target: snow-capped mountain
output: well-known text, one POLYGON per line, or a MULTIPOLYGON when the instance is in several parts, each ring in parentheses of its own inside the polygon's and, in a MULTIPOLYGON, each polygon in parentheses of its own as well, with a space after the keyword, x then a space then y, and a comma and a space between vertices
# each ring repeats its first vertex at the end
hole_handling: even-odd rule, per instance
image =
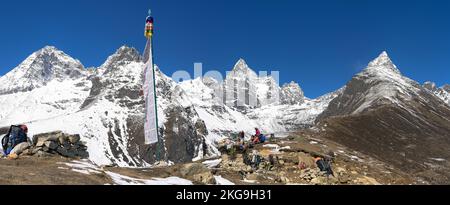
POLYGON ((115 70, 120 69, 122 65, 123 66, 130 63, 131 62, 140 62, 142 59, 142 57, 136 49, 130 49, 130 48, 126 46, 121 46, 117 51, 117 52, 110 56, 97 70, 98 73, 101 74, 105 73, 106 71, 111 72, 115 70))
POLYGON ((438 97, 443 100, 448 104, 450 105, 450 85, 447 84, 441 87, 437 87, 435 83, 433 82, 425 82, 423 86, 425 88, 434 94, 438 97))
POLYGON ((316 118, 341 91, 335 92, 314 100, 306 99, 299 85, 293 82, 280 87, 272 76, 259 76, 246 63, 243 59, 239 60, 223 82, 211 78, 197 79, 177 83, 156 68, 156 72, 160 135, 160 143, 150 146, 142 145, 144 140, 143 132, 144 100, 139 94, 142 88, 144 65, 141 55, 135 49, 123 46, 107 59, 103 65, 96 69, 85 69, 81 63, 53 47, 47 47, 34 53, 16 68, 0 78, 2 94, 0 92, 0 127, 12 124, 26 123, 30 129, 30 135, 60 130, 70 134, 80 134, 87 144, 91 160, 98 164, 111 164, 121 166, 146 166, 159 160, 174 162, 185 162, 219 154, 215 145, 217 140, 241 131, 251 134, 256 126, 266 133, 280 133, 314 125, 316 118))
POLYGON ((79 61, 74 59, 63 52, 54 47, 48 46, 34 53, 23 62, 20 65, 4 76, 0 77, 0 94, 3 94, 28 91, 44 86, 49 82, 53 80, 58 80, 58 81, 79 79, 85 75, 84 66, 79 61))
MULTIPOLYGON (((157 69, 156 75, 159 112, 161 117, 160 126, 161 140, 159 144, 148 146, 143 146, 143 108, 144 102, 139 93, 142 88, 144 65, 140 60, 140 55, 134 48, 122 47, 104 63, 100 70, 89 75, 82 75, 63 79, 57 78, 48 78, 46 82, 39 87, 29 91, 17 91, 13 93, 0 95, 0 101, 5 105, 0 108, 0 127, 12 124, 26 123, 29 127, 31 135, 35 134, 60 130, 67 133, 80 134, 87 144, 91 160, 98 164, 111 164, 121 166, 145 166, 158 160, 177 162, 184 162, 217 154, 217 150, 209 142, 205 140, 208 133, 203 122, 198 116, 193 108, 181 105, 173 96, 178 88, 175 82, 157 69)), ((14 74, 20 73, 17 69, 0 78, 4 82, 9 79, 16 83, 22 80, 14 78, 14 74)), ((26 59, 36 59, 36 61, 43 61, 39 58, 40 50, 26 59)), ((19 67, 25 70, 31 70, 22 63, 19 67)), ((50 66, 50 70, 55 70, 61 68, 57 63, 54 68, 50 66)))
POLYGON ((65 114, 76 112, 84 101, 82 100, 89 95, 91 84, 83 79, 88 75, 83 66, 79 61, 72 58, 63 52, 53 47, 48 46, 29 56, 25 61, 8 73, 0 78, 0 116, 0 124, 8 124, 17 123, 17 120, 24 122, 46 119, 65 114))
POLYGON ((292 82, 291 83, 283 85, 283 86, 281 89, 281 100, 282 104, 289 104, 291 105, 300 104, 304 103, 305 99, 304 93, 298 83, 292 82))
POLYGON ((224 91, 218 91, 223 93, 224 100, 228 106, 242 110, 258 108, 267 105, 279 103, 280 98, 280 88, 275 79, 271 76, 259 76, 255 71, 251 69, 243 59, 240 59, 231 71, 227 75, 223 85, 224 91))
POLYGON ((322 116, 344 115, 359 114, 372 108, 388 104, 394 104, 400 107, 405 107, 405 102, 409 102, 423 90, 420 84, 402 75, 395 64, 390 59, 386 52, 382 52, 376 59, 369 63, 368 67, 352 79, 346 87, 342 94, 333 100, 326 112, 324 112, 322 116))
POLYGON ((318 126, 324 136, 351 148, 374 157, 395 167, 421 178, 426 181, 436 183, 445 183, 450 179, 448 163, 439 163, 436 159, 447 161, 450 157, 449 147, 450 143, 450 107, 441 99, 415 81, 404 76, 401 73, 384 51, 380 56, 370 63, 366 69, 354 76, 339 95, 331 101, 327 109, 317 118, 318 126))
POLYGON ((180 83, 180 86, 187 97, 184 102, 192 105, 197 111, 201 119, 205 121, 207 129, 210 131, 209 139, 213 141, 231 134, 243 131, 249 134, 254 134, 254 128, 259 128, 265 133, 282 133, 312 126, 316 118, 328 105, 328 104, 340 91, 326 95, 315 100, 306 99, 301 88, 297 83, 293 82, 280 87, 273 77, 269 76, 258 76, 255 71, 251 69, 243 59, 240 59, 229 73, 222 84, 215 79, 208 77, 202 79, 198 78, 193 80, 180 83))

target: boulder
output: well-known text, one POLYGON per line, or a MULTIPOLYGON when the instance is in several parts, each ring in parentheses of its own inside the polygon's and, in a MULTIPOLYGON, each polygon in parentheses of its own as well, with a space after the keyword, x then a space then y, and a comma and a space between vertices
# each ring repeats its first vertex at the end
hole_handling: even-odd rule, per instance
POLYGON ((85 156, 88 156, 88 152, 80 148, 76 148, 72 146, 73 147, 67 148, 68 152, 72 152, 75 156, 82 158, 88 158, 85 156))
POLYGON ((60 137, 64 136, 64 134, 60 131, 55 131, 57 132, 46 133, 42 134, 34 135, 32 140, 34 145, 38 147, 42 147, 46 141, 53 141, 58 143, 60 137))
POLYGON ((216 182, 215 178, 211 172, 203 172, 205 173, 195 174, 193 177, 194 182, 200 183, 202 184, 209 185, 216 184, 216 182))
POLYGON ((380 183, 373 178, 365 176, 364 177, 358 178, 357 177, 356 181, 358 184, 367 185, 381 185, 380 183))
POLYGON ((38 138, 36 143, 35 146, 38 147, 43 147, 46 141, 46 138, 38 138))
POLYGON ((181 172, 180 170, 182 176, 194 176, 192 175, 197 174, 205 172, 209 172, 210 171, 204 164, 198 163, 192 163, 188 164, 185 164, 181 170, 181 172))
POLYGON ((42 151, 42 147, 36 147, 31 150, 31 154, 34 155, 38 153, 40 151, 42 151))
POLYGON ((47 147, 51 150, 56 150, 58 148, 58 144, 56 142, 52 141, 47 141, 44 143, 45 147, 47 147))
POLYGON ((191 163, 183 166, 180 172, 181 176, 186 178, 191 179, 195 182, 203 184, 215 184, 215 179, 213 175, 209 169, 203 164, 199 163, 191 163))
POLYGON ((59 144, 63 145, 68 144, 69 139, 68 138, 66 135, 62 135, 58 137, 58 140, 59 144))
POLYGON ((81 139, 80 135, 70 135, 68 138, 70 143, 73 144, 77 144, 81 139))
POLYGON ((26 149, 19 155, 24 156, 31 155, 31 151, 32 152, 30 149, 26 149))
POLYGON ((328 183, 330 184, 334 184, 332 185, 337 184, 341 183, 339 179, 339 178, 333 176, 329 176, 328 179, 328 183))
POLYGON ((69 151, 67 148, 63 147, 58 147, 56 151, 61 155, 65 157, 71 158, 75 158, 76 156, 74 152, 73 151, 69 151))
POLYGON ((314 161, 313 157, 303 152, 298 154, 298 163, 300 168, 308 168, 312 169, 316 167, 316 163, 314 161))
POLYGON ((316 185, 326 185, 330 182, 327 181, 329 181, 327 177, 320 176, 320 177, 313 178, 311 181, 311 184, 316 185))
POLYGON ((29 152, 31 156, 32 155, 44 156, 59 155, 69 158, 74 158, 78 157, 83 158, 88 158, 89 154, 87 150, 87 147, 85 143, 81 141, 80 135, 67 135, 60 131, 54 132, 35 135, 33 137, 33 145, 29 152))
POLYGON ((290 182, 289 178, 288 178, 284 176, 283 176, 281 177, 280 178, 281 182, 286 184, 290 183, 290 182))
POLYGON ((247 180, 256 181, 264 180, 264 177, 262 175, 255 173, 251 174, 246 175, 246 177, 245 177, 247 180))

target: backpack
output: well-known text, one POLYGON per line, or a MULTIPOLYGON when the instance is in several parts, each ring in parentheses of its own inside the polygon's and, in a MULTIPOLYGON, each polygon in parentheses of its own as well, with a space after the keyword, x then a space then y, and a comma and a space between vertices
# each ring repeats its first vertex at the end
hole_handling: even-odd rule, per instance
POLYGON ((266 137, 265 135, 261 134, 259 137, 260 144, 261 143, 265 143, 267 138, 266 137))
POLYGON ((27 136, 27 135, 22 129, 20 125, 15 125, 11 126, 7 134, 3 137, 2 142, 2 147, 5 155, 9 155, 10 153, 14 148, 16 146, 21 143, 26 142, 28 141, 27 136))
POLYGON ((247 151, 243 153, 243 161, 245 165, 251 165, 252 163, 252 161, 247 151))
POLYGON ((326 175, 334 175, 333 170, 332 172, 331 163, 329 162, 324 161, 326 160, 321 159, 317 161, 317 165, 321 171, 326 173, 326 175))

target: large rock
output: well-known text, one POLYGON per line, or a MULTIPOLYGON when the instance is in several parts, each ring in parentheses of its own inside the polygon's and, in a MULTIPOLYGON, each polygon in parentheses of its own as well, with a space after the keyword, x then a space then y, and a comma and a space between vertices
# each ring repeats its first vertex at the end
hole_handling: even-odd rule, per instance
POLYGON ((356 182, 363 185, 381 185, 380 183, 373 178, 365 176, 363 177, 359 177, 361 178, 356 179, 356 182))
POLYGON ((73 151, 68 149, 64 147, 58 147, 56 151, 60 154, 65 157, 71 158, 75 158, 76 156, 76 155, 73 151))
POLYGON ((47 141, 43 144, 51 150, 56 150, 58 148, 58 144, 56 142, 52 141, 47 141))
POLYGON ((184 165, 180 171, 181 176, 186 178, 191 179, 195 182, 203 184, 215 184, 215 179, 213 175, 209 169, 204 165, 200 163, 190 163, 192 164, 188 164, 184 165))
POLYGON ((309 155, 303 152, 298 154, 298 159, 299 167, 302 168, 314 168, 316 167, 316 163, 315 163, 313 158, 309 155))
POLYGON ((329 184, 329 179, 327 177, 319 176, 321 177, 317 177, 311 180, 311 184, 316 185, 325 185, 329 184))
POLYGON ((59 138, 65 135, 60 131, 54 131, 56 132, 46 133, 42 134, 34 135, 32 140, 34 145, 38 147, 42 147, 46 141, 50 141, 59 142, 59 138))
POLYGON ((68 136, 68 138, 71 144, 77 144, 80 140, 81 139, 80 135, 72 135, 68 136))

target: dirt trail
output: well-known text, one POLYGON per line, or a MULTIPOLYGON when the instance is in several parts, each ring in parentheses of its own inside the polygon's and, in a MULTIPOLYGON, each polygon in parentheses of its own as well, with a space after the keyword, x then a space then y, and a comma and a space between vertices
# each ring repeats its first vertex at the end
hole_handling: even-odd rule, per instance
POLYGON ((110 178, 106 174, 102 173, 83 174, 71 170, 65 163, 70 163, 70 160, 58 157, 49 158, 27 157, 21 157, 20 159, 14 160, 0 159, 0 184, 3 185, 94 185, 111 184, 112 182, 110 178))

